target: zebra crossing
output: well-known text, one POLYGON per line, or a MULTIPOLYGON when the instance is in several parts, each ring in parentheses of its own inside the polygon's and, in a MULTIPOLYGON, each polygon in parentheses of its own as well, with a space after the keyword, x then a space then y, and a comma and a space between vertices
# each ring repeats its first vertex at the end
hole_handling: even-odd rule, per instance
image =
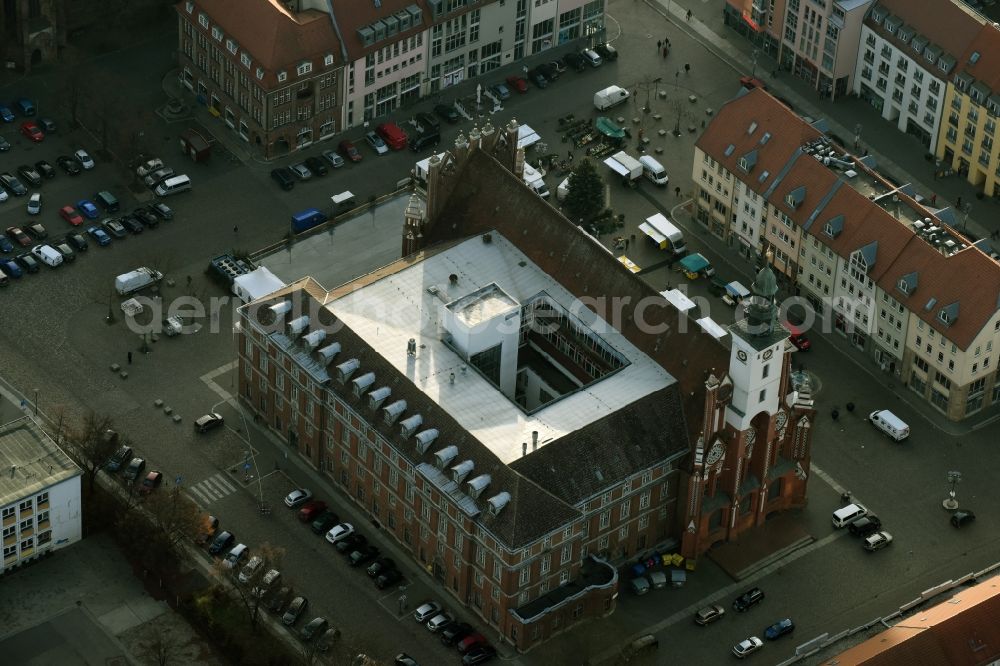
POLYGON ((238 488, 228 476, 220 472, 204 480, 189 486, 187 490, 201 506, 205 506, 237 491, 238 488))

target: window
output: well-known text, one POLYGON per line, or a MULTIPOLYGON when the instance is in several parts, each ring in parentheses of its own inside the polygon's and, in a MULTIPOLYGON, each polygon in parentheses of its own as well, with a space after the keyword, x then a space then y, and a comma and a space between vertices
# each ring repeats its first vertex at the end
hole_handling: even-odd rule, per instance
POLYGON ((560 563, 565 564, 569 562, 571 557, 572 551, 571 546, 564 546, 561 550, 560 563))
POLYGON ((277 74, 277 79, 279 82, 283 82, 287 80, 287 73, 286 71, 282 71, 277 74))
POLYGON ((296 72, 298 76, 302 76, 308 74, 312 71, 312 62, 304 62, 297 66, 296 72))
POLYGON ((198 22, 202 27, 207 29, 209 26, 209 21, 207 15, 201 12, 198 17, 198 22))
POLYGON ((524 586, 530 582, 530 576, 531 572, 530 570, 530 566, 526 566, 520 570, 519 579, 519 585, 524 586))
POLYGON ((547 554, 541 559, 540 570, 541 574, 545 574, 549 572, 551 568, 551 555, 547 554))
POLYGON ((324 66, 330 66, 334 64, 334 56, 331 54, 327 54, 324 58, 324 66))
POLYGON ((493 577, 497 582, 501 581, 501 564, 499 560, 495 558, 493 565, 493 577))
POLYGON ((620 508, 620 519, 624 520, 628 518, 630 511, 630 506, 631 502, 627 500, 623 502, 620 508))
POLYGON ((600 514, 600 529, 606 529, 610 524, 610 514, 611 514, 610 510, 606 510, 600 514))
POLYGON ((650 503, 650 499, 651 493, 648 491, 641 494, 639 500, 639 506, 640 510, 649 508, 650 503))

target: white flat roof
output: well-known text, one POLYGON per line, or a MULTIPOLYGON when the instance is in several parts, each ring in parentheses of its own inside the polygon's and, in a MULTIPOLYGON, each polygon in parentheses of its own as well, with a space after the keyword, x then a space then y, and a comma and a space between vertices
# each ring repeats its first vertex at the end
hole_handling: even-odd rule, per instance
MULTIPOLYGON (((605 321, 580 305, 574 296, 532 262, 500 234, 493 232, 489 244, 477 236, 331 301, 327 307, 377 352, 507 464, 522 456, 522 443, 532 441, 531 432, 538 431, 539 447, 605 417, 643 397, 673 384, 676 380, 605 321), (618 371, 531 414, 527 414, 472 368, 462 371, 467 362, 443 341, 447 305, 494 284, 504 294, 491 304, 502 308, 507 297, 522 305, 541 293, 572 312, 629 362, 618 371), (416 357, 406 354, 409 339, 416 338, 416 357)), ((428 418, 424 427, 435 427, 428 418)))
POLYGON ((681 312, 685 312, 694 308, 696 304, 682 292, 677 289, 672 289, 666 291, 660 292, 663 297, 681 312))

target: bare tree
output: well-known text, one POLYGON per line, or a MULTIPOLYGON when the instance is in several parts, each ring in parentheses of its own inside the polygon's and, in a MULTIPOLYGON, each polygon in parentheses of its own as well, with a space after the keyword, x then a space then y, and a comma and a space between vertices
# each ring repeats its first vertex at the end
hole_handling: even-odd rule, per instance
POLYGON ((138 644, 139 650, 141 655, 154 663, 158 666, 166 666, 170 663, 174 651, 174 647, 167 639, 163 632, 159 631, 157 627, 153 626, 147 632, 147 638, 138 644))
POLYGON ((70 429, 66 438, 69 450, 77 461, 83 468, 88 480, 88 491, 92 494, 98 473, 121 446, 120 437, 112 428, 113 423, 110 417, 91 412, 86 416, 81 424, 76 428, 70 429))
POLYGON ((205 526, 206 517, 201 514, 197 506, 189 499, 181 493, 180 487, 176 485, 168 491, 159 493, 155 492, 148 496, 144 502, 144 507, 167 544, 172 548, 182 540, 195 539, 205 526))
POLYGON ((240 566, 228 568, 223 561, 217 564, 215 572, 232 586, 245 610, 250 627, 253 632, 257 631, 261 609, 271 588, 279 586, 280 577, 272 579, 267 586, 263 581, 270 571, 279 571, 285 550, 265 542, 253 553, 251 558, 240 566), (261 562, 251 574, 248 570, 248 564, 255 558, 260 558, 261 562))

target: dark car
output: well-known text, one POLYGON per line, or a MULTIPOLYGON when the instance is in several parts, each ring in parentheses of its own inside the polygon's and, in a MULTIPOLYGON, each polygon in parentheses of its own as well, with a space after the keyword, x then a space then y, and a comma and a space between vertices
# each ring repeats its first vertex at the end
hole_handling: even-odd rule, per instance
POLYGON ((561 71, 552 64, 550 63, 542 63, 535 68, 541 75, 545 77, 547 81, 553 82, 560 77, 561 71))
POLYGON ((440 122, 435 116, 430 113, 425 112, 416 113, 416 120, 422 127, 424 132, 438 132, 440 129, 440 122))
POLYGON ((614 46, 608 43, 602 43, 595 46, 593 50, 597 52, 605 61, 613 61, 618 59, 618 53, 614 46))
POLYGON ((0 252, 6 253, 13 251, 14 247, 10 240, 5 236, 0 236, 0 252))
POLYGON ((521 94, 527 93, 528 89, 526 80, 522 77, 515 75, 511 75, 506 78, 506 82, 509 87, 521 94))
POLYGON ((875 514, 869 514, 849 524, 848 529, 851 534, 857 536, 866 537, 880 530, 882 526, 880 519, 875 514))
POLYGON ((326 510, 314 519, 311 526, 312 531, 317 534, 324 534, 329 531, 332 527, 339 523, 340 519, 338 515, 332 511, 326 510))
POLYGON ((366 572, 369 577, 374 578, 381 573, 389 569, 395 568, 395 562, 390 558, 379 558, 367 567, 366 572))
POLYGON ((763 636, 768 640, 775 640, 794 631, 794 623, 790 618, 786 618, 773 624, 766 629, 763 636))
POLYGON ((957 528, 963 527, 975 521, 975 514, 971 511, 957 511, 951 515, 950 521, 951 525, 957 528))
POLYGON ((35 238, 41 240, 48 238, 48 233, 44 226, 36 223, 37 224, 32 224, 24 228, 35 238))
POLYGON ((153 228, 157 227, 159 223, 159 220, 157 216, 144 207, 140 207, 133 210, 132 215, 138 219, 142 224, 148 227, 153 228))
POLYGON ((288 626, 294 625, 308 606, 308 600, 303 596, 298 596, 290 603, 282 618, 282 622, 288 626))
POLYGON ((235 535, 228 531, 224 531, 216 535, 209 548, 209 553, 213 555, 218 555, 228 551, 235 544, 235 535))
POLYGON ((27 188, 20 181, 17 177, 7 172, 0 173, 0 185, 10 193, 15 196, 21 196, 27 193, 27 188))
POLYGON ((397 569, 388 569, 375 577, 374 582, 377 588, 381 590, 391 587, 403 579, 401 572, 397 569))
POLYGON ((290 170, 285 167, 279 167, 274 169, 270 172, 271 178, 276 181, 281 189, 286 190, 290 190, 294 188, 295 183, 295 179, 290 170))
POLYGON ((458 622, 460 623, 454 623, 446 627, 441 630, 440 639, 441 643, 447 646, 452 646, 473 632, 474 628, 467 624, 458 622))
POLYGON ((43 178, 48 179, 54 178, 56 174, 56 170, 51 164, 44 160, 37 161, 34 166, 37 171, 43 178))
POLYGON ((124 238, 128 233, 123 225, 117 220, 113 218, 109 218, 102 223, 102 226, 107 233, 116 238, 124 238))
POLYGON ((132 448, 126 445, 122 445, 109 459, 105 464, 105 469, 110 472, 115 472, 119 471, 125 462, 131 460, 133 453, 132 448))
POLYGON ((267 610, 273 613, 281 613, 290 600, 293 592, 291 587, 285 586, 271 596, 267 603, 267 610))
POLYGON ((450 124, 458 123, 461 117, 453 105, 437 104, 433 108, 434 113, 450 124))
POLYGON ((338 145, 338 152, 347 160, 354 162, 360 162, 362 159, 362 155, 353 142, 349 140, 342 140, 338 145))
POLYGON ((40 267, 36 259, 29 253, 23 253, 15 258, 22 268, 29 273, 37 273, 40 267))
POLYGON ((149 206, 148 210, 156 215, 161 219, 167 221, 174 219, 174 212, 169 206, 161 202, 159 202, 149 206))
POLYGON ((735 599, 732 605, 733 609, 738 612, 743 612, 755 605, 761 602, 764 598, 764 593, 760 588, 754 587, 744 593, 735 599))
POLYGON ((146 463, 144 459, 140 457, 134 457, 125 469, 123 475, 124 479, 131 482, 137 480, 142 474, 145 468, 146 463))
POLYGON ((356 533, 352 533, 342 539, 338 540, 334 545, 337 551, 344 555, 348 555, 353 551, 363 546, 367 543, 367 539, 363 535, 356 533))
POLYGON ((64 242, 62 243, 55 242, 51 245, 62 255, 64 263, 69 263, 75 261, 76 258, 76 254, 72 248, 64 242))
POLYGON ((536 86, 541 89, 547 88, 549 82, 542 72, 539 66, 528 71, 526 76, 536 86))
POLYGON ((81 168, 78 162, 71 157, 64 155, 60 155, 56 161, 58 166, 64 170, 68 175, 79 175, 81 172, 81 168))
POLYGON ((82 234, 76 233, 70 233, 65 238, 65 242, 78 251, 86 251, 89 247, 86 239, 82 234))
POLYGON ((325 176, 328 172, 327 166, 324 163, 319 157, 312 156, 306 158, 305 161, 306 166, 312 171, 312 173, 318 176, 325 176))
POLYGON ((348 556, 348 561, 350 566, 355 567, 365 564, 375 559, 379 554, 379 549, 373 545, 369 545, 352 551, 348 556))
POLYGON ((131 215, 122 216, 119 221, 127 230, 133 234, 140 234, 144 229, 143 225, 131 215))
POLYGON ((308 641, 325 632, 329 625, 327 619, 320 617, 316 617, 303 627, 300 633, 300 638, 304 641, 308 641))
POLYGON ((18 174, 33 187, 37 187, 41 186, 43 180, 41 175, 34 167, 27 165, 20 165, 17 169, 18 174))
POLYGON ((563 61, 567 67, 574 69, 577 71, 584 71, 587 67, 587 63, 583 56, 576 52, 572 52, 563 56, 563 61))
POLYGON ((484 663, 493 659, 497 653, 495 648, 490 645, 486 644, 477 646, 469 651, 463 656, 462 661, 463 666, 469 666, 484 663))

